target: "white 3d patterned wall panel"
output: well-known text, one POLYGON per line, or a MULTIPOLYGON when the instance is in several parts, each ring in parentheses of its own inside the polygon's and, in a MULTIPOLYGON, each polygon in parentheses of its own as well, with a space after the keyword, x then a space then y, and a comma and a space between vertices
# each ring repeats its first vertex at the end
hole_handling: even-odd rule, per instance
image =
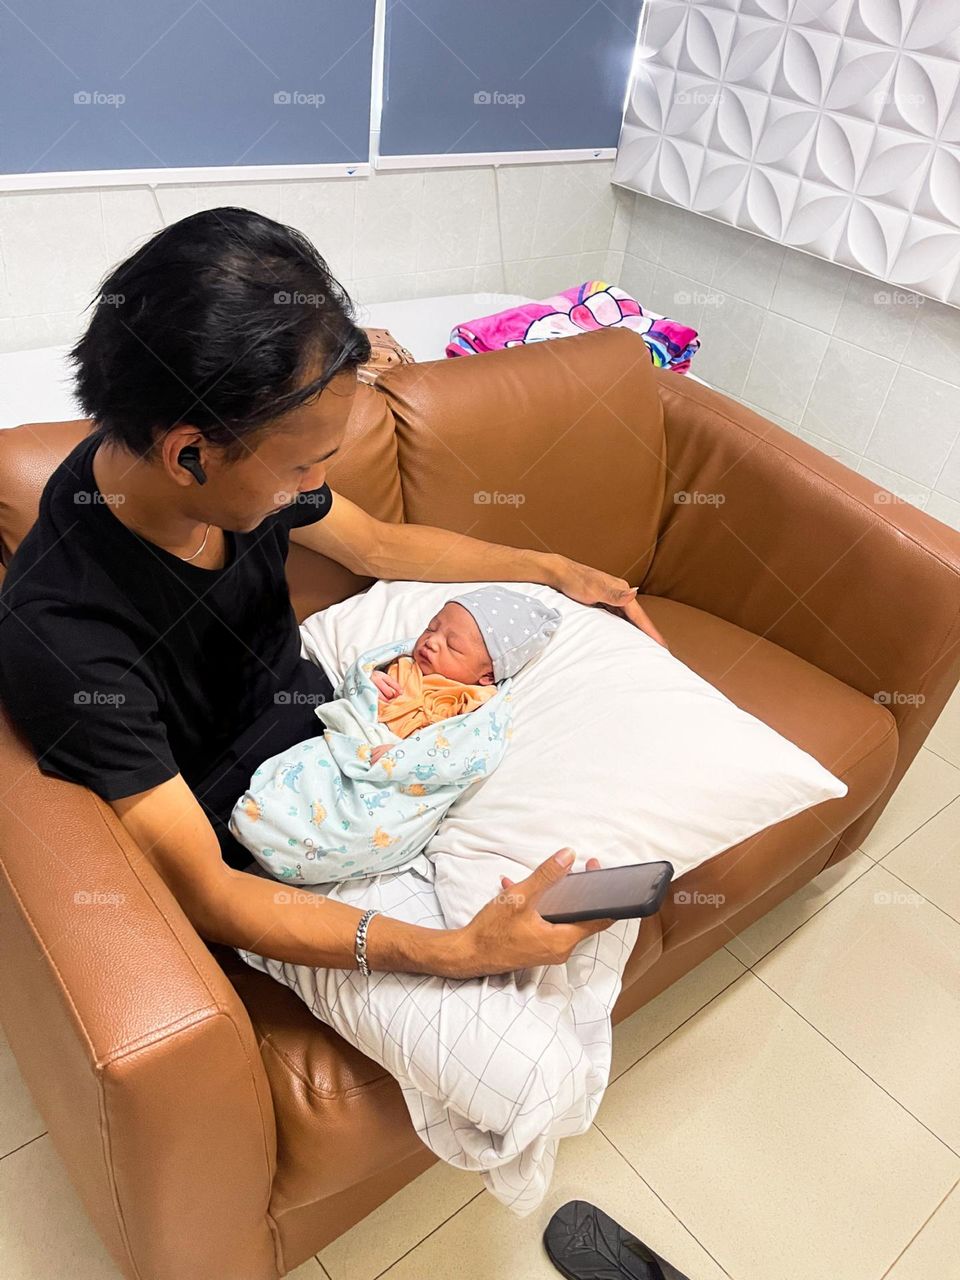
POLYGON ((635 73, 619 144, 614 182, 944 301, 960 303, 960 0, 646 0, 635 73))

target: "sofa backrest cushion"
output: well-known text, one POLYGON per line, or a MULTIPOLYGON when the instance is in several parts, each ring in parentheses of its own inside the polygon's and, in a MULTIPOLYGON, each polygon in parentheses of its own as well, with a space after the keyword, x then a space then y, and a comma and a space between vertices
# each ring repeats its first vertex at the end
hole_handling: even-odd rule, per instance
POLYGON ((382 376, 377 384, 391 406, 395 419, 406 520, 453 529, 487 541, 561 553, 639 584, 653 556, 665 478, 665 448, 660 402, 648 350, 635 332, 610 329, 479 355, 400 367, 382 376))

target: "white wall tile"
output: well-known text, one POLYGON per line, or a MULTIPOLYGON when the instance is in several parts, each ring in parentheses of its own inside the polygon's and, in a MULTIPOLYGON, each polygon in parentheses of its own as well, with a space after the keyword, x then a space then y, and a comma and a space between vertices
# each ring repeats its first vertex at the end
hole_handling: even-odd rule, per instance
POLYGON ((827 335, 769 311, 765 317, 752 363, 744 384, 744 397, 752 402, 794 421, 799 422, 817 377, 828 342, 827 335))
MULTIPOLYGON (((702 347, 694 358, 692 369, 698 376, 733 395, 741 395, 762 328, 765 313, 761 308, 720 290, 701 287, 698 295, 701 302, 698 327, 702 347)), ((684 319, 679 313, 671 318, 684 319)))
POLYGON ((335 276, 353 278, 358 274, 354 251, 357 230, 356 223, 357 194, 362 180, 312 181, 278 184, 282 187, 278 220, 294 227, 305 235, 324 257, 335 276))
POLYGON ((934 482, 938 491, 955 502, 960 502, 960 436, 954 444, 941 472, 934 482))
POLYGON ((655 271, 648 302, 650 309, 695 328, 699 328, 702 296, 707 290, 697 279, 658 266, 655 271))
POLYGON ((960 431, 960 388, 902 366, 898 370, 872 435, 864 450, 866 458, 923 486, 932 487, 960 431))
POLYGON ((960 502, 954 501, 938 492, 932 492, 925 506, 927 513, 944 523, 955 529, 960 530, 960 502))
POLYGON ((613 186, 614 215, 609 244, 609 249, 613 252, 626 250, 635 211, 635 194, 619 187, 613 186))
POLYGON ((485 213, 495 212, 493 176, 491 169, 430 169, 424 174, 423 203, 419 227, 417 270, 422 272, 454 268, 473 267, 477 264, 481 227, 485 213))
POLYGON ((663 220, 667 213, 667 207, 661 202, 645 196, 634 197, 634 217, 625 248, 627 252, 639 258, 644 259, 656 265, 660 265, 663 220))
POLYGON ((639 300, 641 304, 653 308, 652 295, 653 283, 657 268, 654 264, 646 259, 637 257, 631 253, 627 252, 622 254, 622 264, 618 274, 613 274, 612 268, 608 266, 611 279, 639 300))
POLYGON ((423 202, 424 174, 419 172, 380 172, 370 179, 360 179, 357 190, 356 234, 354 244, 354 274, 357 278, 390 274, 407 274, 417 271, 423 202))
POLYGON ((70 191, 9 193, 0 197, 0 242, 3 246, 6 292, 0 303, 0 314, 11 316, 34 315, 85 307, 108 266, 99 190, 70 191))
MULTIPOLYGON (((859 460, 857 469, 863 475, 881 485, 902 501, 923 509, 928 501, 930 492, 928 488, 919 484, 907 477, 880 465, 868 458, 864 457, 859 460)), ((877 503, 882 500, 878 496, 877 503)))
POLYGON ((129 256, 164 225, 156 200, 148 187, 132 188, 104 188, 100 193, 106 258, 110 267, 117 265, 129 256))
POLYGON ((852 271, 834 328, 835 334, 844 340, 897 361, 903 357, 916 321, 918 308, 915 301, 920 297, 905 291, 892 289, 881 282, 852 271))
POLYGON ((847 269, 800 252, 788 250, 784 255, 779 275, 770 304, 773 311, 828 333, 833 331, 847 286, 852 273, 847 269))
POLYGON ((496 172, 495 179, 498 188, 504 259, 508 261, 526 260, 533 256, 533 243, 543 170, 542 166, 517 165, 500 167, 496 172))
POLYGON ((960 385, 960 309, 917 297, 915 306, 916 320, 903 359, 904 363, 913 368, 960 385))
POLYGON ((895 362, 835 338, 830 341, 800 427, 833 441, 858 455, 862 453, 878 420, 880 411, 897 370, 895 362))
POLYGON ((577 252, 556 257, 532 258, 523 262, 507 262, 507 291, 529 295, 535 298, 545 298, 579 281, 580 256, 577 252))
POLYGON ((781 246, 761 237, 731 228, 723 228, 721 233, 726 249, 718 254, 712 285, 745 300, 767 309, 770 305, 786 250, 781 246))

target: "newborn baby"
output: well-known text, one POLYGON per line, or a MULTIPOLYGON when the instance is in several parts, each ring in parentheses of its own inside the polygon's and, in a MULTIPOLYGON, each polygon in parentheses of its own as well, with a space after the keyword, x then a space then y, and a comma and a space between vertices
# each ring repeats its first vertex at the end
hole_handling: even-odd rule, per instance
MULTIPOLYGON (((401 655, 383 671, 372 671, 371 678, 381 697, 378 713, 379 721, 389 726, 398 737, 405 738, 418 729, 442 719, 472 711, 496 694, 493 660, 483 640, 480 626, 469 606, 456 598, 444 604, 415 642, 410 655, 401 655)), ((390 748, 390 744, 380 744, 372 750, 370 763, 375 763, 390 748)))
POLYGON ((266 871, 276 877, 305 885, 366 877, 391 869, 416 856, 434 833, 444 813, 464 789, 493 770, 502 758, 509 730, 511 677, 544 648, 560 623, 560 613, 529 596, 494 585, 448 600, 419 637, 384 645, 359 656, 337 688, 336 700, 315 710, 328 731, 285 750, 256 769, 249 788, 234 806, 229 828, 266 871))

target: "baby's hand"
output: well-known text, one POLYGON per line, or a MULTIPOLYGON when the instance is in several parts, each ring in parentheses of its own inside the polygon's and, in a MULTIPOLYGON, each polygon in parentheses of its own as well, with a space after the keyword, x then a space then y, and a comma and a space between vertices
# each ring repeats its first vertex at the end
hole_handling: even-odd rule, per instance
POLYGON ((371 680, 380 693, 380 696, 386 700, 391 700, 401 692, 399 683, 384 672, 380 671, 375 671, 371 673, 371 680))
POLYGON ((392 748, 390 743, 377 745, 371 750, 370 757, 370 766, 375 765, 382 756, 392 748))

